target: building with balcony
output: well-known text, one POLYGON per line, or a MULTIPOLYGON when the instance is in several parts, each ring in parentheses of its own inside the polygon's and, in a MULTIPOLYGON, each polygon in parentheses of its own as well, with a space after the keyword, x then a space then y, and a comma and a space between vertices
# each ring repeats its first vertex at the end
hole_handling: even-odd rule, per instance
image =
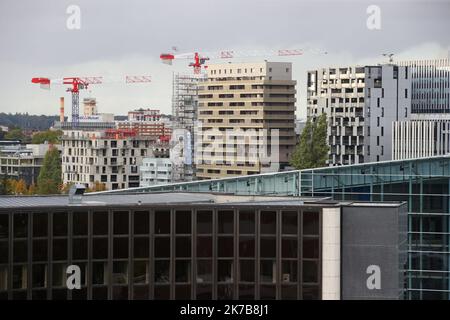
POLYGON ((108 129, 95 131, 79 130, 66 130, 62 139, 62 171, 64 184, 75 183, 80 183, 92 188, 96 182, 104 183, 108 190, 124 188, 137 187, 140 185, 140 177, 139 168, 142 164, 144 158, 151 157, 160 158, 169 157, 169 152, 168 143, 159 141, 153 138, 138 135, 132 130, 108 129))
POLYGON ((173 165, 171 160, 167 158, 144 158, 142 165, 140 168, 140 186, 142 187, 154 185, 165 184, 172 182, 172 167, 173 165))
POLYGON ((411 80, 407 67, 401 67, 394 65, 379 65, 377 66, 355 66, 335 68, 325 68, 308 72, 307 95, 307 109, 308 117, 314 119, 323 113, 327 113, 328 129, 328 143, 330 147, 328 163, 332 165, 342 165, 358 163, 382 161, 392 159, 392 128, 393 122, 408 119, 410 115, 411 95, 411 80))
POLYGON ((207 71, 207 79, 200 85, 198 95, 198 118, 201 125, 196 132, 196 151, 197 179, 206 179, 277 171, 284 168, 288 163, 296 143, 295 126, 296 81, 292 80, 292 63, 262 62, 260 63, 238 63, 216 64, 209 65, 207 71))

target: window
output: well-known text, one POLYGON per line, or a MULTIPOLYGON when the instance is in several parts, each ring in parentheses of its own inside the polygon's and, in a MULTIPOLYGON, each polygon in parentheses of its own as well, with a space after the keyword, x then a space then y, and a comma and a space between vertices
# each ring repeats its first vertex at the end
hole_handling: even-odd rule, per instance
POLYGON ((102 285, 107 284, 107 262, 93 262, 92 267, 92 283, 95 285, 102 285))
POLYGON ((129 227, 128 218, 128 212, 114 212, 114 226, 113 231, 115 235, 126 234, 128 234, 128 225, 129 227))
POLYGON ((176 240, 176 246, 175 253, 177 258, 182 257, 190 257, 191 255, 191 241, 190 237, 177 237, 176 240))
POLYGON ((197 214, 197 233, 200 234, 211 234, 212 232, 212 211, 198 211, 197 214))
POLYGON ((272 258, 276 257, 276 239, 271 237, 272 238, 261 238, 260 243, 260 254, 262 258, 272 258))
POLYGON ((221 210, 219 211, 218 212, 218 233, 226 234, 230 234, 233 233, 234 212, 232 211, 225 211, 221 210))
POLYGON ((212 238, 210 237, 198 237, 197 240, 197 257, 212 257, 212 238))
POLYGON ((27 237, 28 233, 28 215, 26 214, 15 214, 13 215, 14 225, 14 237, 17 238, 27 237))
POLYGON ((275 234, 276 232, 276 212, 272 211, 263 211, 262 210, 260 219, 261 229, 261 234, 275 234))
POLYGON ((155 233, 158 234, 170 234, 170 220, 171 222, 170 215, 170 211, 155 211, 155 233))
POLYGON ((197 263, 197 277, 196 282, 199 283, 211 282, 212 280, 212 262, 209 260, 199 260, 197 263))
POLYGON ((219 237, 218 240, 218 256, 221 257, 233 257, 234 254, 233 237, 219 237))
POLYGON ((92 243, 93 259, 107 259, 108 257, 108 239, 106 238, 93 238, 92 243))
POLYGON ((297 222, 297 212, 293 211, 283 211, 282 214, 282 233, 285 234, 297 234, 298 223, 297 222))
POLYGON ((313 259, 319 258, 319 239, 317 238, 304 238, 303 241, 303 258, 315 258, 313 259))
POLYGON ((218 265, 217 282, 233 282, 233 276, 232 278, 233 272, 232 273, 233 267, 233 261, 231 260, 221 260, 217 261, 218 265))
POLYGON ((133 279, 133 283, 138 284, 147 284, 149 281, 148 262, 146 261, 135 261, 134 264, 133 279))
POLYGON ((128 238, 114 238, 113 243, 113 258, 116 259, 123 259, 128 258, 128 238))
POLYGON ((86 212, 77 212, 73 213, 73 234, 76 235, 87 235, 88 231, 88 213, 86 212))
POLYGON ((158 258, 170 257, 170 238, 166 237, 156 237, 155 240, 154 245, 155 257, 158 258))
POLYGON ((94 212, 93 215, 93 234, 96 235, 108 235, 108 212, 94 212))
POLYGON ((149 212, 147 211, 136 211, 138 212, 134 212, 134 234, 149 234, 149 212))
POLYGON ((189 211, 176 211, 176 233, 179 234, 190 234, 191 232, 191 212, 189 211))
POLYGON ((33 237, 46 237, 48 234, 48 217, 47 213, 34 213, 33 216, 33 237))
POLYGON ((276 261, 274 260, 263 260, 261 261, 260 262, 260 281, 264 283, 276 283, 276 261))
POLYGON ((134 252, 133 254, 134 258, 148 258, 149 256, 149 239, 144 237, 137 237, 133 239, 134 243, 134 252))
POLYGON ((319 233, 319 213, 317 212, 312 212, 306 211, 304 212, 303 213, 303 234, 306 235, 318 235, 319 233))
POLYGON ((239 233, 242 234, 254 234, 255 232, 255 213, 253 210, 251 211, 240 210, 239 215, 239 233))
POLYGON ((8 239, 9 233, 9 218, 8 214, 0 214, 0 239, 8 239))
POLYGON ((253 260, 240 260, 239 263, 239 281, 242 282, 254 282, 255 280, 255 261, 253 260))
POLYGON ((168 283, 169 281, 169 268, 170 264, 168 260, 159 260, 155 261, 155 271, 154 275, 155 279, 154 278, 155 283, 168 283))
POLYGON ((127 284, 128 282, 128 262, 123 261, 119 261, 117 262, 113 262, 113 276, 112 274, 113 280, 113 284, 127 284))

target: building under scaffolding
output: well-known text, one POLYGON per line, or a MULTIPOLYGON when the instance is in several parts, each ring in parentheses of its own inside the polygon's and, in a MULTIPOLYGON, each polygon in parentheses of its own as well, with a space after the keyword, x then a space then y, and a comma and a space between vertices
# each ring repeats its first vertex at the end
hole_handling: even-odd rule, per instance
POLYGON ((191 74, 193 75, 173 73, 173 80, 172 112, 173 118, 173 134, 171 144, 171 159, 173 159, 173 181, 192 181, 195 174, 195 167, 193 161, 194 147, 194 126, 197 119, 198 93, 198 86, 200 81, 206 77, 202 74, 191 74))

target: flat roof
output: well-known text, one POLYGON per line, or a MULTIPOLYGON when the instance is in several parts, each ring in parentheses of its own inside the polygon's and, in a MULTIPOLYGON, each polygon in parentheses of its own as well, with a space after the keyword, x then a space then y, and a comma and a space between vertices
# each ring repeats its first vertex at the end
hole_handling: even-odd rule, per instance
POLYGON ((141 206, 205 206, 209 205, 229 207, 230 206, 273 206, 284 207, 316 205, 327 207, 334 206, 347 205, 383 207, 390 206, 395 207, 403 204, 400 202, 374 202, 370 203, 347 201, 340 201, 332 200, 328 197, 308 197, 286 196, 268 196, 238 195, 219 193, 177 192, 161 192, 157 193, 119 194, 85 194, 82 198, 81 203, 69 203, 69 195, 37 196, 0 196, 0 210, 5 209, 17 208, 26 209, 30 208, 71 207, 99 207, 141 206))

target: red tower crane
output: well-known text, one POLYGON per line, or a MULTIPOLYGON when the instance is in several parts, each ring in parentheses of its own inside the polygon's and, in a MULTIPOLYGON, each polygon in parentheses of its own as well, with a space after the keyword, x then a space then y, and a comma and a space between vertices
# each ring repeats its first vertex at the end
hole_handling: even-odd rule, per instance
MULTIPOLYGON (((39 77, 31 79, 32 83, 40 84, 42 89, 50 89, 50 84, 59 84, 70 85, 72 86, 66 89, 67 92, 71 92, 72 96, 72 121, 74 126, 78 126, 79 120, 79 91, 83 89, 87 89, 89 85, 94 84, 101 84, 107 82, 118 82, 110 79, 105 81, 104 77, 67 77, 60 79, 54 79, 39 77)), ((142 83, 151 82, 151 76, 125 76, 125 83, 131 84, 132 83, 142 83)), ((121 82, 123 81, 123 76, 121 82)))
POLYGON ((160 58, 163 63, 172 65, 173 60, 184 59, 193 60, 193 62, 189 63, 189 66, 194 68, 194 73, 200 73, 202 66, 207 69, 205 62, 211 59, 228 59, 242 57, 256 57, 279 56, 298 56, 306 53, 327 54, 327 52, 318 49, 306 48, 304 49, 289 49, 267 50, 241 51, 230 50, 213 52, 205 52, 201 54, 197 52, 191 53, 183 53, 179 54, 171 53, 161 53, 160 58))

